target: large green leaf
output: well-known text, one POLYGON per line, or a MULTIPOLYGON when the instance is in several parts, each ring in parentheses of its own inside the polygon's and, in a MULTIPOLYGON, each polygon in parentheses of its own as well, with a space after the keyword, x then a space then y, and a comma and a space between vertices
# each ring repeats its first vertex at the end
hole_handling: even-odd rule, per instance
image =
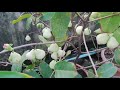
POLYGON ((61 61, 57 63, 54 68, 55 70, 55 78, 75 78, 78 74, 76 70, 75 65, 73 63, 64 61, 61 61))
POLYGON ((113 35, 119 43, 120 45, 120 28, 116 29, 116 30, 113 34, 113 35))
POLYGON ((69 17, 67 12, 56 12, 52 19, 51 20, 51 24, 52 32, 54 36, 56 41, 63 41, 67 39, 67 34, 68 26, 70 19, 70 17, 69 17))
POLYGON ((88 78, 95 78, 95 75, 92 69, 89 69, 88 72, 88 78))
POLYGON ((27 17, 26 26, 27 31, 30 27, 32 22, 32 16, 28 18, 27 17))
POLYGON ((23 20, 24 19, 31 17, 31 14, 24 14, 19 17, 18 18, 18 19, 12 21, 12 24, 15 24, 23 20))
POLYGON ((0 71, 0 78, 31 78, 33 77, 24 73, 15 72, 11 71, 0 71))
MULTIPOLYGON (((120 24, 120 17, 118 14, 117 16, 113 16, 108 18, 99 20, 99 21, 101 25, 101 27, 104 32, 110 32, 108 33, 113 32, 117 29, 120 24)), ((112 12, 99 12, 99 18, 102 17, 106 16, 111 15, 114 13, 112 12)))
POLYGON ((40 63, 39 68, 40 73, 43 77, 44 78, 50 78, 51 75, 53 71, 52 70, 47 63, 43 61, 43 62, 40 63))
POLYGON ((116 49, 114 53, 115 62, 120 65, 120 49, 116 49))
POLYGON ((110 78, 115 75, 117 71, 117 67, 116 67, 111 63, 106 63, 102 65, 98 68, 97 72, 100 79, 101 78, 110 78))
POLYGON ((44 15, 40 18, 44 21, 46 21, 52 19, 52 18, 55 14, 55 12, 45 12, 41 13, 44 15))

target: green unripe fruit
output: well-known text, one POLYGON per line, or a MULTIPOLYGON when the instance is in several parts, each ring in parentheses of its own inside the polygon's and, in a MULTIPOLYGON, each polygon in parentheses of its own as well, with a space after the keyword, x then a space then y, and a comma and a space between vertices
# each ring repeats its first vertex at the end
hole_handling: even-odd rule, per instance
POLYGON ((37 26, 38 29, 44 28, 44 24, 42 23, 38 23, 37 26))

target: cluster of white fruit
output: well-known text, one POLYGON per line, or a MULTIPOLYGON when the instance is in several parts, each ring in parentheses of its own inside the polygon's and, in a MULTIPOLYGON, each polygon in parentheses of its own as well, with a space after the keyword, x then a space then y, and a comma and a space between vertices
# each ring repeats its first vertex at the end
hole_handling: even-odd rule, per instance
MULTIPOLYGON (((81 35, 83 27, 84 26, 79 26, 77 27, 76 28, 76 33, 79 35, 81 35)), ((86 35, 90 35, 91 34, 91 30, 89 28, 85 28, 84 32, 82 32, 86 35)))
POLYGON ((113 49, 119 46, 119 44, 115 37, 112 35, 114 34, 102 33, 98 35, 97 35, 96 39, 98 44, 100 45, 107 44, 107 47, 111 49, 113 49))
POLYGON ((32 49, 31 51, 26 54, 26 58, 30 60, 35 62, 36 59, 39 59, 40 60, 44 58, 45 56, 46 55, 44 50, 38 49, 32 49))
POLYGON ((48 52, 51 53, 51 58, 53 59, 50 63, 50 65, 49 63, 50 68, 54 69, 55 64, 56 64, 58 59, 60 59, 65 56, 66 52, 65 51, 60 48, 62 47, 60 47, 55 43, 53 44, 51 44, 49 48, 48 46, 48 52))

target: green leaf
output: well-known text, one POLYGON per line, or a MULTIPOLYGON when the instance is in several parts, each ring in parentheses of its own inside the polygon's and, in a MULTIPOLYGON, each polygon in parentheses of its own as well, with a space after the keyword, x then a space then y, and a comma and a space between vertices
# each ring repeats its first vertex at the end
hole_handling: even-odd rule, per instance
POLYGON ((55 78, 75 78, 78 74, 76 70, 75 65, 73 63, 64 61, 61 61, 57 63, 56 64, 54 68, 55 70, 55 78))
POLYGON ((43 62, 40 63, 39 68, 40 73, 43 77, 44 78, 50 78, 51 75, 53 71, 52 70, 47 63, 43 61, 43 62))
POLYGON ((76 78, 81 78, 83 77, 79 74, 74 77, 76 78))
POLYGON ((11 71, 21 72, 22 68, 22 64, 20 63, 16 64, 12 64, 11 71))
POLYGON ((51 20, 51 24, 52 32, 54 36, 56 41, 62 41, 66 40, 68 36, 67 35, 68 26, 70 19, 70 18, 67 14, 66 12, 56 12, 54 16, 51 20))
POLYGON ((120 65, 120 49, 116 49, 114 53, 114 58, 116 63, 120 65))
MULTIPOLYGON (((104 32, 108 32, 109 33, 113 32, 117 29, 120 24, 120 16, 118 15, 116 16, 114 16, 107 18, 99 20, 99 21, 101 25, 101 27, 104 32)), ((106 16, 111 15, 114 13, 112 12, 99 12, 99 17, 103 17, 106 16)))
POLYGON ((89 69, 88 72, 88 78, 95 78, 95 75, 92 69, 89 69))
POLYGON ((23 20, 24 19, 31 17, 31 14, 24 14, 19 17, 18 18, 18 19, 12 21, 12 24, 15 24, 23 20))
POLYGON ((11 71, 0 71, 0 78, 31 78, 33 77, 24 73, 15 72, 11 71))
POLYGON ((44 21, 51 20, 52 18, 55 14, 55 12, 43 12, 43 17, 41 19, 44 21))
POLYGON ((119 43, 120 45, 120 28, 118 28, 113 34, 113 35, 119 43))
POLYGON ((36 71, 32 70, 26 70, 23 72, 33 77, 37 78, 41 78, 41 77, 36 71))
POLYGON ((26 29, 28 30, 29 29, 32 22, 32 15, 31 17, 27 19, 26 24, 26 29))
POLYGON ((117 71, 117 67, 116 67, 111 63, 106 63, 102 65, 98 68, 97 72, 100 79, 101 78, 110 78, 115 75, 117 71))

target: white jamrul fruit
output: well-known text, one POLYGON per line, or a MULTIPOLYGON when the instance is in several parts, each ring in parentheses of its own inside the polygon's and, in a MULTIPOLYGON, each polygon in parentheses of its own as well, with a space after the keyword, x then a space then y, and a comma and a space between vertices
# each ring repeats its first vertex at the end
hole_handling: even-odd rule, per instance
POLYGON ((107 43, 109 39, 109 35, 107 33, 104 33, 97 35, 96 40, 97 40, 97 44, 102 45, 102 44, 106 44, 107 43))
POLYGON ((57 52, 53 52, 51 55, 51 58, 55 60, 59 59, 58 58, 57 52))
POLYGON ((51 44, 49 48, 48 46, 48 51, 53 52, 57 52, 59 50, 59 46, 55 43, 53 44, 51 44))
POLYGON ((35 60, 35 56, 34 49, 31 50, 31 51, 26 54, 26 58, 29 60, 33 60, 34 61, 35 60))
POLYGON ((15 64, 16 63, 20 63, 22 57, 19 53, 13 52, 11 52, 9 59, 10 62, 15 64))
POLYGON ((91 30, 88 28, 87 27, 84 31, 85 36, 86 35, 90 35, 91 34, 91 30))
POLYGON ((50 31, 44 31, 43 36, 44 37, 48 39, 52 37, 52 35, 50 31))
POLYGON ((78 26, 76 29, 76 32, 79 36, 82 32, 83 26, 78 26))
POLYGON ((42 30, 42 34, 43 33, 46 31, 47 31, 51 32, 50 28, 46 27, 42 30))
POLYGON ((111 49, 113 49, 119 46, 119 44, 117 40, 112 36, 112 38, 111 36, 107 43, 107 47, 111 49))
POLYGON ((31 38, 28 34, 25 38, 26 41, 30 41, 31 39, 31 38))
POLYGON ((35 58, 38 59, 43 59, 45 56, 45 51, 40 49, 36 49, 34 50, 35 56, 35 58))
POLYGON ((65 51, 63 50, 58 50, 57 54, 58 52, 58 57, 63 57, 65 55, 65 51))
POLYGON ((94 31, 97 35, 98 34, 102 33, 102 30, 100 28, 94 31))
POLYGON ((52 60, 49 64, 50 68, 53 69, 54 69, 54 67, 57 62, 58 61, 52 60))

